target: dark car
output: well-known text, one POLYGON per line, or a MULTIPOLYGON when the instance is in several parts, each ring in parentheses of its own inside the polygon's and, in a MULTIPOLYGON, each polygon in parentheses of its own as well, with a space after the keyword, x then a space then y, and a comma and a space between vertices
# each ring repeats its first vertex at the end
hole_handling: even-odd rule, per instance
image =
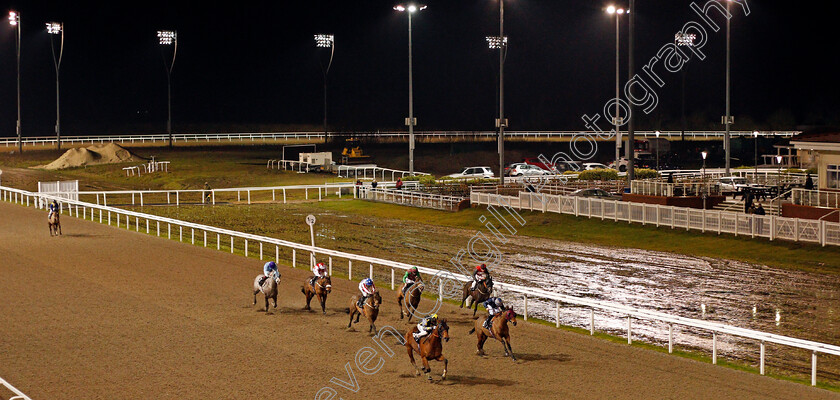
POLYGON ((598 188, 588 188, 586 189, 580 189, 573 192, 569 194, 570 196, 587 197, 598 198, 606 200, 622 200, 621 196, 614 195, 602 189, 598 188))

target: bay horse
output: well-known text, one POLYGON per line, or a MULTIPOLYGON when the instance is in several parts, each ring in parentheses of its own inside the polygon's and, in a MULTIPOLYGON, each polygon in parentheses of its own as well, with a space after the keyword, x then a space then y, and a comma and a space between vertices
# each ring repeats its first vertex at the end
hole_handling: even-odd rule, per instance
POLYGON ((504 345, 505 356, 510 356, 516 362, 510 343, 510 338, 508 326, 508 321, 511 321, 514 326, 516 326, 516 314, 511 307, 491 319, 491 326, 490 330, 484 328, 482 318, 476 319, 474 328, 469 331, 469 334, 476 333, 477 339, 477 355, 484 356, 483 346, 488 337, 498 340, 504 345))
POLYGON ((265 300, 265 312, 268 313, 269 309, 269 299, 273 299, 274 307, 276 310, 277 306, 277 297, 278 293, 277 286, 280 280, 279 272, 276 277, 273 278, 269 277, 264 280, 262 284, 260 284, 260 280, 265 276, 261 274, 256 277, 254 281, 254 293, 253 291, 254 298, 253 305, 256 305, 257 301, 257 294, 261 292, 264 294, 265 300))
POLYGON ((314 288, 311 284, 311 279, 308 277, 301 288, 301 292, 306 296, 306 304, 304 308, 306 310, 310 310, 310 302, 313 297, 317 296, 322 308, 322 313, 326 316, 325 307, 327 296, 331 291, 331 279, 329 275, 325 277, 318 277, 315 281, 314 288))
POLYGON ((50 232, 50 236, 54 236, 61 235, 61 227, 60 220, 58 212, 54 212, 48 219, 48 225, 50 232))
POLYGON ((406 332, 404 339, 408 355, 412 364, 416 370, 416 376, 420 376, 421 368, 417 367, 414 357, 414 352, 417 352, 422 362, 422 370, 427 380, 431 383, 432 379, 430 373, 429 360, 436 360, 444 363, 441 379, 445 380, 447 372, 448 361, 442 354, 442 341, 449 341, 448 325, 446 319, 442 319, 438 323, 428 335, 420 339, 420 343, 415 341, 413 333, 418 331, 416 326, 406 332))
POLYGON ((400 310, 400 318, 403 319, 406 313, 408 316, 408 322, 411 322, 412 317, 416 311, 423 291, 425 289, 425 285, 421 282, 416 282, 407 289, 403 290, 406 284, 405 282, 398 292, 398 296, 397 299, 400 310), (406 298, 405 293, 409 293, 406 298))
POLYGON ((348 310, 350 317, 350 322, 347 324, 349 329, 354 322, 353 320, 355 316, 355 323, 359 323, 359 317, 363 314, 370 324, 369 333, 375 334, 377 331, 375 324, 382 300, 378 290, 366 299, 362 307, 358 306, 359 295, 355 295, 351 298, 348 310))
POLYGON ((470 297, 472 302, 473 303, 467 302, 467 308, 469 309, 472 304, 474 311, 473 316, 475 317, 477 310, 478 304, 483 302, 491 297, 492 291, 492 284, 489 288, 485 281, 477 282, 475 290, 470 290, 472 282, 466 282, 463 287, 462 296, 462 300, 460 308, 463 308, 466 300, 470 297))

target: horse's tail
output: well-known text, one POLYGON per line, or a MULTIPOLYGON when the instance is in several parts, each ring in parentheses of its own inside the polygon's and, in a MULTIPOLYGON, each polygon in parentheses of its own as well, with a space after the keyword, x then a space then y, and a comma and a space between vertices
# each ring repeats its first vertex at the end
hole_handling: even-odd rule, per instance
POLYGON ((474 333, 476 329, 474 326, 468 333, 468 335, 470 335, 474 333))
POLYGON ((301 291, 303 294, 307 294, 306 293, 304 286, 301 286, 301 291))

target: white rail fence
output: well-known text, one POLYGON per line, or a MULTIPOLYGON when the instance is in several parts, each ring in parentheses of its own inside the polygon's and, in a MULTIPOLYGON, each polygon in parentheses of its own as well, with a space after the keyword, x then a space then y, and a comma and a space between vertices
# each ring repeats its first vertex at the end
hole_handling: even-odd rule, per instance
POLYGON ((840 191, 813 190, 799 189, 793 189, 792 194, 792 200, 794 204, 811 206, 816 207, 827 207, 840 209, 840 191))
POLYGON ((30 400, 32 399, 18 389, 13 386, 1 377, 0 379, 0 386, 3 386, 15 395, 7 400, 30 400))
MULTIPOLYGON (((299 140, 325 139, 323 131, 296 131, 298 132, 244 133, 187 133, 173 134, 173 142, 197 142, 299 140)), ((85 136, 62 136, 61 143, 70 145, 104 143, 163 143, 169 140, 168 134, 138 134, 135 135, 85 136)), ((505 136, 509 138, 518 138, 522 139, 569 138, 590 133, 578 131, 506 131, 505 136)), ((498 133, 491 131, 416 131, 415 136, 433 138, 496 138, 498 133)), ((370 131, 368 132, 346 132, 330 133, 329 136, 342 136, 396 138, 408 138, 408 133, 404 131, 370 131)), ((22 137, 23 146, 55 145, 57 139, 53 136, 40 136, 38 137, 22 137)), ((692 139, 719 139, 724 137, 724 131, 685 131, 685 136, 692 139)), ((801 131, 762 131, 759 135, 767 137, 793 137, 801 131)), ((8 137, 0 139, 0 146, 17 146, 18 138, 8 137)), ((661 136, 670 139, 679 138, 682 131, 661 131, 661 136)), ((636 136, 648 138, 658 137, 655 131, 636 131, 636 136)), ((754 131, 731 131, 732 136, 752 137, 754 131)))
POLYGON ((78 196, 79 190, 79 180, 74 180, 71 181, 38 182, 38 192, 52 194, 66 199, 79 200, 78 196))
POLYGON ((427 173, 417 172, 411 173, 408 171, 398 170, 380 167, 372 165, 363 166, 341 165, 338 168, 337 173, 339 178, 370 179, 376 179, 378 178, 384 180, 389 177, 392 182, 397 178, 402 178, 413 175, 430 175, 427 173), (367 177, 369 173, 371 177, 367 177), (360 171, 362 176, 360 177, 360 171))
MULTIPOLYGON (((369 277, 382 282, 383 270, 390 271, 391 290, 395 288, 395 270, 408 270, 414 265, 301 244, 278 239, 110 207, 77 201, 0 186, 0 196, 4 200, 27 206, 38 206, 52 200, 60 201, 60 210, 69 216, 112 225, 112 221, 116 221, 116 226, 140 232, 142 226, 147 234, 154 234, 172 239, 173 227, 177 229, 178 240, 183 242, 185 229, 189 231, 190 242, 196 245, 196 232, 199 232, 199 244, 208 247, 215 241, 217 250, 222 250, 222 238, 230 242, 230 252, 234 254, 237 243, 247 258, 250 246, 259 248, 259 259, 265 259, 264 247, 274 247, 274 260, 281 261, 281 246, 285 257, 290 251, 292 268, 297 266, 297 252, 303 252, 304 257, 310 255, 306 268, 318 257, 328 258, 329 273, 333 276, 334 258, 347 260, 347 278, 353 280, 353 263, 357 264, 356 277, 369 277), (362 273, 357 272, 360 263, 362 273), (369 264, 365 272, 364 264, 369 264), (374 265, 378 267, 376 275, 374 265)), ((815 386, 817 382, 817 354, 840 355, 840 346, 800 339, 713 322, 677 316, 615 303, 564 295, 539 289, 498 282, 495 287, 522 299, 523 303, 522 315, 524 320, 528 320, 528 298, 552 302, 556 305, 555 325, 559 327, 561 303, 590 309, 588 324, 591 334, 595 333, 595 311, 602 313, 617 313, 627 317, 627 341, 632 344, 632 318, 662 322, 669 326, 669 352, 672 352, 674 343, 673 326, 677 325, 711 332, 713 346, 712 363, 717 363, 717 335, 725 334, 757 341, 760 347, 760 374, 765 374, 765 343, 773 343, 811 351, 811 384, 815 386)), ((439 299, 445 298, 444 288, 448 282, 452 286, 446 295, 459 295, 461 283, 470 280, 469 276, 417 266, 421 273, 432 275, 429 286, 436 289, 439 299)), ((480 194, 486 198, 500 196, 480 194)))
POLYGON ((780 239, 801 242, 817 243, 823 246, 829 245, 840 246, 840 223, 806 219, 779 217, 780 216, 746 214, 735 212, 708 210, 619 201, 585 197, 554 195, 539 193, 520 192, 518 196, 508 196, 477 192, 471 192, 471 204, 480 205, 506 206, 516 209, 558 213, 632 223, 637 223, 705 232, 725 233, 753 237, 763 237, 772 240, 780 239))
POLYGON ((441 195, 410 190, 404 187, 402 190, 391 189, 373 188, 365 186, 360 188, 358 197, 365 200, 383 202, 402 205, 424 208, 428 208, 449 211, 457 211, 460 203, 467 199, 463 197, 441 195))
POLYGON ((300 173, 308 172, 313 169, 313 166, 321 167, 322 165, 311 164, 311 163, 295 160, 269 159, 266 165, 268 169, 276 169, 278 170, 282 167, 283 170, 296 170, 300 173))

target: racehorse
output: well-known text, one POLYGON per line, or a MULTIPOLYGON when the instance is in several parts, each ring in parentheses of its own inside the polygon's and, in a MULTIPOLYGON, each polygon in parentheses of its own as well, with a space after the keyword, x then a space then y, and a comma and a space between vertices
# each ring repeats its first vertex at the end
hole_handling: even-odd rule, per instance
POLYGON ((262 292, 265 297, 265 312, 268 313, 269 309, 269 299, 273 299, 275 310, 277 307, 277 297, 278 293, 277 286, 280 280, 279 272, 277 277, 273 279, 270 277, 265 279, 261 285, 260 280, 265 276, 261 274, 256 277, 254 281, 254 300, 253 304, 256 305, 257 300, 256 299, 257 293, 262 292))
POLYGON ((61 227, 59 215, 56 211, 48 218, 48 226, 50 231, 50 235, 53 236, 57 235, 61 235, 61 227))
POLYGON ((421 359, 423 367, 422 372, 425 373, 426 378, 430 383, 432 380, 430 373, 429 360, 434 360, 443 362, 444 366, 441 379, 445 380, 447 372, 448 361, 442 354, 442 341, 449 341, 448 325, 446 319, 441 319, 430 334, 420 339, 420 343, 414 340, 413 333, 418 331, 416 326, 412 329, 408 330, 405 335, 405 345, 412 365, 415 367, 417 377, 421 373, 421 369, 417 367, 414 357, 414 352, 417 352, 421 359))
POLYGON ((349 329, 352 324, 355 315, 355 323, 359 323, 359 317, 363 314, 370 323, 369 333, 376 333, 377 331, 375 324, 378 314, 380 305, 382 300, 378 290, 366 299, 362 307, 358 306, 359 295, 353 296, 350 301, 350 307, 347 309, 350 316, 350 322, 347 324, 349 329))
POLYGON ((510 308, 493 317, 490 330, 484 328, 482 318, 476 319, 474 328, 469 331, 469 335, 475 332, 478 340, 477 345, 477 355, 484 355, 483 346, 488 337, 493 338, 502 342, 505 352, 505 356, 510 356, 516 362, 510 343, 510 338, 508 326, 510 320, 515 327, 517 325, 515 312, 510 308))
POLYGON ((475 317, 477 310, 478 304, 481 303, 490 298, 492 291, 492 284, 489 288, 484 281, 477 283, 475 290, 470 290, 471 286, 471 282, 466 282, 463 288, 462 297, 462 302, 459 308, 463 308, 465 302, 469 297, 473 303, 467 302, 467 308, 469 309, 472 304, 474 307, 474 311, 473 316, 475 317))
MULTIPOLYGON (((425 287, 422 282, 417 282, 404 291, 402 287, 398 292, 398 296, 397 300, 400 308, 400 318, 403 319, 406 313, 408 316, 408 322, 411 322, 411 319, 418 306, 422 293, 425 287), (409 296, 404 295, 407 291, 409 296), (403 303, 405 300, 405 306, 403 303)), ((408 284, 404 283, 403 287, 408 284)))
POLYGON ((317 296, 321 306, 323 314, 325 315, 325 303, 328 295, 331 291, 331 278, 327 276, 325 277, 318 277, 315 281, 315 286, 310 285, 311 280, 307 279, 301 288, 301 292, 306 296, 306 303, 305 310, 310 310, 310 302, 313 297, 317 296))

